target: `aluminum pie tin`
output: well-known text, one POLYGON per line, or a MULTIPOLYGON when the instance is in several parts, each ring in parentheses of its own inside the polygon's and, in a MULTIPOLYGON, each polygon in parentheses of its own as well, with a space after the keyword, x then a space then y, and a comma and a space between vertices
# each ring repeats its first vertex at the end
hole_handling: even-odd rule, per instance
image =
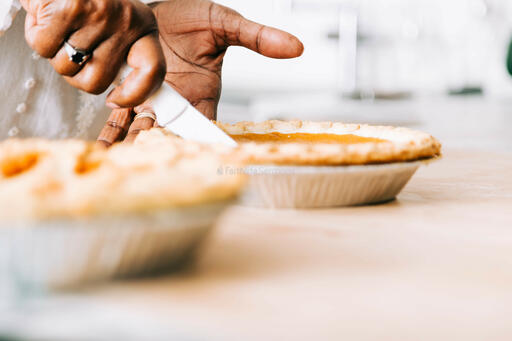
POLYGON ((373 204, 390 201, 396 197, 406 185, 418 169, 426 161, 368 165, 340 166, 277 166, 271 165, 251 166, 246 169, 246 173, 250 174, 249 184, 243 196, 242 201, 243 205, 279 209, 294 209, 327 208, 373 204))
POLYGON ((7 256, 3 263, 5 273, 2 277, 8 276, 18 286, 39 290, 67 289, 95 282, 121 278, 150 275, 173 268, 188 259, 209 234, 222 211, 232 202, 231 201, 193 207, 164 210, 152 212, 78 219, 69 219, 24 223, 8 226, 0 226, 0 246, 8 249, 7 256))

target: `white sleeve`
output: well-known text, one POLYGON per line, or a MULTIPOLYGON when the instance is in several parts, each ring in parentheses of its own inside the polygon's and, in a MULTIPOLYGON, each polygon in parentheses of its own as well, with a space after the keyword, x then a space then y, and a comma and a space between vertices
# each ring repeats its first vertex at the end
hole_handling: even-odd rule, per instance
POLYGON ((17 13, 21 9, 21 5, 18 0, 0 0, 0 36, 9 29, 17 13))

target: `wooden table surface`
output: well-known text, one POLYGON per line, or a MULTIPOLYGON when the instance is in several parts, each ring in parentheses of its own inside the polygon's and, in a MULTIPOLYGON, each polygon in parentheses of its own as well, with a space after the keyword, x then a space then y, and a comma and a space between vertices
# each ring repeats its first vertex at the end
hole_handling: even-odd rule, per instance
POLYGON ((397 200, 384 205, 309 211, 275 211, 238 207, 231 208, 219 222, 216 231, 193 266, 171 276, 108 285, 85 292, 83 297, 130 313, 135 321, 152 321, 146 339, 152 339, 154 328, 177 328, 190 339, 221 340, 512 340, 512 155, 447 150, 442 160, 421 169, 397 200))
POLYGON ((183 328, 214 339, 259 340, 512 340, 512 155, 448 150, 442 160, 421 169, 396 201, 384 205, 311 211, 275 211, 238 207, 230 209, 219 222, 216 232, 199 258, 195 266, 172 276, 136 282, 117 284, 89 292, 92 297, 163 320, 178 321, 183 328))

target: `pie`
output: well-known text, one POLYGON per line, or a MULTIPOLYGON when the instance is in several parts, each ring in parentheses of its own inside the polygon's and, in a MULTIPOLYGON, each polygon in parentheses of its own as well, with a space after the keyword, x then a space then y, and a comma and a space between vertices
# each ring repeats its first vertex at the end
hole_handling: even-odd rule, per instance
POLYGON ((191 206, 230 200, 237 196, 244 182, 243 176, 239 174, 219 174, 219 170, 232 164, 234 170, 237 164, 228 154, 210 147, 181 140, 158 129, 142 132, 133 145, 118 144, 107 150, 96 148, 93 143, 76 140, 52 141, 38 139, 8 140, 0 144, 0 219, 38 219, 126 213, 191 206))
POLYGON ((241 122, 233 125, 218 123, 216 124, 240 144, 238 151, 240 157, 243 162, 251 164, 330 166, 341 165, 358 165, 414 161, 434 158, 441 155, 441 144, 429 134, 405 128, 324 122, 292 121, 280 121, 274 120, 260 123, 248 122, 241 122))

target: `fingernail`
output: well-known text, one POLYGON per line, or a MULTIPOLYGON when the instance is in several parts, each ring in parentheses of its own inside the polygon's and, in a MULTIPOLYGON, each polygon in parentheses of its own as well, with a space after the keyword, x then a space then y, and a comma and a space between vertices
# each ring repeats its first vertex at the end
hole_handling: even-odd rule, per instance
POLYGON ((122 108, 118 105, 112 102, 107 102, 106 104, 109 108, 114 109, 119 109, 122 108))

